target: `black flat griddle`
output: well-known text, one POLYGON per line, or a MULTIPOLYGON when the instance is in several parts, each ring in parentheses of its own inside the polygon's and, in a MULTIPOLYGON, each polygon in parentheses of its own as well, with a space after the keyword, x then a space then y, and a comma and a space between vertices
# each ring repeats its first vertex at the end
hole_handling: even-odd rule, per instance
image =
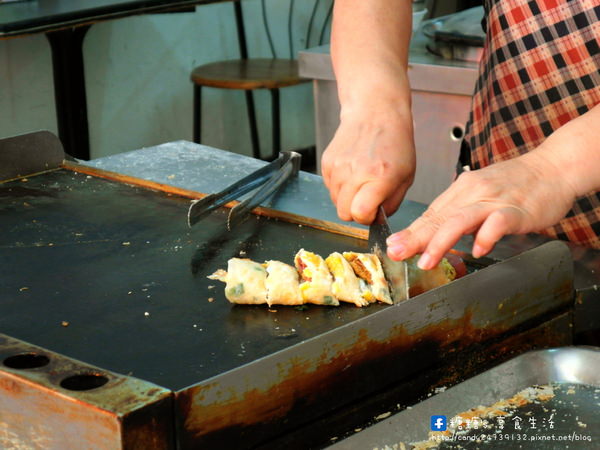
POLYGON ((292 264, 295 252, 303 247, 325 255, 333 251, 365 250, 367 244, 361 240, 254 215, 236 230, 229 232, 225 228, 227 210, 217 212, 192 229, 186 226, 187 199, 85 175, 62 169, 41 175, 0 185, 0 210, 3 231, 0 235, 0 265, 3 269, 0 291, 0 331, 6 334, 115 372, 132 375, 175 390, 234 368, 385 308, 378 305, 360 309, 348 304, 335 308, 310 305, 300 308, 232 305, 223 297, 224 284, 205 278, 219 268, 226 268, 228 258, 241 255, 260 261, 275 258, 292 264))
MULTIPOLYGON (((565 245, 551 243, 394 306, 376 305, 361 309, 347 303, 337 307, 232 306, 224 299, 222 283, 205 278, 236 255, 259 260, 275 259, 290 262, 301 247, 326 255, 332 251, 366 250, 367 241, 267 217, 253 217, 231 232, 226 231, 224 211, 219 211, 190 230, 185 223, 189 199, 167 193, 169 186, 154 185, 165 192, 123 184, 129 182, 149 186, 144 180, 74 166, 0 184, 2 282, 0 286, 0 422, 11 423, 23 445, 30 445, 30 426, 51 427, 53 439, 72 439, 93 447, 105 432, 126 448, 195 448, 234 447, 303 448, 320 445, 386 404, 413 401, 442 378, 452 384, 518 351, 570 343, 569 314, 573 291, 571 257, 565 245), (80 432, 55 412, 74 407, 80 432), (113 420, 108 427, 100 419, 109 412, 113 420), (22 402, 28 402, 27 419, 22 418, 22 402)), ((318 220, 304 222, 337 230, 318 220)))

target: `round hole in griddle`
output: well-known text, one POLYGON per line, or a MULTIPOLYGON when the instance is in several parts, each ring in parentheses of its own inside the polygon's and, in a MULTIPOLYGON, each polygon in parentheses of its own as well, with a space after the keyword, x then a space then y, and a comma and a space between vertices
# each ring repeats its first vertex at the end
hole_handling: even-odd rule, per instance
POLYGON ((109 381, 107 377, 100 373, 85 373, 81 374, 70 376, 61 381, 60 386, 66 389, 74 391, 85 391, 98 388, 104 385, 109 381))
POLYGON ((7 367, 15 369, 32 369, 39 368, 45 366, 49 364, 50 360, 47 356, 35 353, 24 353, 12 356, 6 358, 2 363, 7 367))

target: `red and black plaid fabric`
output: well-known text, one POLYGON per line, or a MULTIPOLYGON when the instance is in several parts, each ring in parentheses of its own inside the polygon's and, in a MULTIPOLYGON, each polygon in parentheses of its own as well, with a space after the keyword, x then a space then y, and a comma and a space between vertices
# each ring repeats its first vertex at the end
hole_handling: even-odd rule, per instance
MULTIPOLYGON (((540 0, 536 1, 518 0, 485 0, 487 36, 467 130, 466 141, 470 149, 471 167, 475 169, 515 157, 535 148, 556 129, 587 111, 600 102, 600 0, 540 0)), ((541 231, 552 237, 600 249, 600 192, 595 192, 577 200, 567 217, 551 228, 541 231)))

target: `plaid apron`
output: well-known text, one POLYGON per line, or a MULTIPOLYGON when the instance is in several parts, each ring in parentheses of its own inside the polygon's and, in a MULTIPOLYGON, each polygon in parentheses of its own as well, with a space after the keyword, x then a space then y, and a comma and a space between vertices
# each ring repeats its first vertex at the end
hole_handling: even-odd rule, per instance
MULTIPOLYGON (((518 0, 485 0, 487 39, 479 69, 479 74, 464 143, 470 160, 463 161, 475 169, 515 157, 535 148, 556 129, 587 111, 600 102, 600 0, 540 0, 536 1, 518 0)), ((567 216, 556 225, 540 232, 554 238, 570 241, 600 249, 600 192, 594 192, 577 199, 567 216)))

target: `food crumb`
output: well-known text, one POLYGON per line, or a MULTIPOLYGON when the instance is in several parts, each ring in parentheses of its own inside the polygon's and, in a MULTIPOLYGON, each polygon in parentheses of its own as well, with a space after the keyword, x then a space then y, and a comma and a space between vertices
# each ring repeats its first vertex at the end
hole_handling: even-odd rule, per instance
POLYGON ((375 420, 382 420, 391 416, 392 413, 390 412, 385 412, 387 413, 383 413, 375 417, 375 420))
POLYGON ((171 180, 175 178, 175 176, 173 173, 172 175, 168 175, 167 178, 171 180))
POLYGON ((566 392, 566 394, 570 395, 575 394, 575 390, 573 388, 569 388, 566 392))
POLYGON ((214 298, 213 297, 209 297, 208 300, 208 302, 213 302, 214 300, 214 298))
POLYGON ((22 287, 18 290, 22 292, 23 291, 29 290, 29 288, 27 287, 22 287))
POLYGON ((130 244, 130 242, 126 241, 128 242, 122 242, 122 245, 125 246, 129 246, 130 244))
POLYGON ((132 291, 128 291, 128 295, 132 295, 132 291))
POLYGON ((62 321, 61 324, 63 327, 67 327, 69 326, 69 322, 67 321, 62 321))
POLYGON ((240 256, 244 256, 246 255, 246 251, 242 250, 240 250, 239 254, 240 256))
POLYGON ((146 311, 145 313, 144 311, 144 314, 146 317, 150 315, 150 313, 146 311))
POLYGON ((588 425, 580 421, 576 422, 578 423, 578 426, 582 428, 586 428, 587 426, 588 425))
POLYGON ((209 285, 208 288, 210 290, 215 288, 215 286, 213 285, 209 285))
POLYGON ((268 312, 274 313, 278 311, 275 309, 268 309, 268 312))

